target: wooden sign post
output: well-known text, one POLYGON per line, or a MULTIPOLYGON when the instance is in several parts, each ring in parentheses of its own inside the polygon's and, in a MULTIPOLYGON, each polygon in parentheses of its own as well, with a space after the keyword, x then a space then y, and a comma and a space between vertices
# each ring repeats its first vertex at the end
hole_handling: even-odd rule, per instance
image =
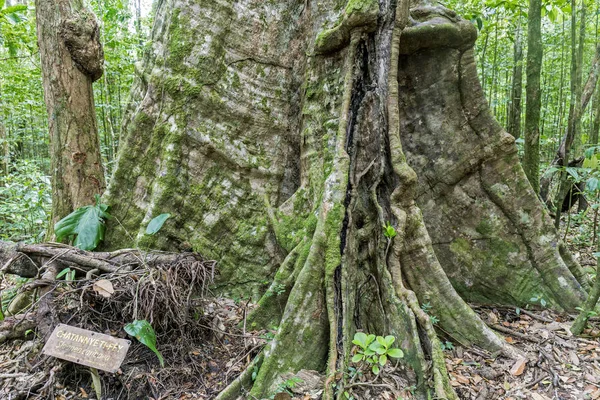
POLYGON ((124 359, 130 345, 130 340, 118 339, 111 336, 67 325, 61 324, 55 328, 43 349, 43 353, 52 356, 79 364, 113 373, 117 371, 121 365, 124 359))

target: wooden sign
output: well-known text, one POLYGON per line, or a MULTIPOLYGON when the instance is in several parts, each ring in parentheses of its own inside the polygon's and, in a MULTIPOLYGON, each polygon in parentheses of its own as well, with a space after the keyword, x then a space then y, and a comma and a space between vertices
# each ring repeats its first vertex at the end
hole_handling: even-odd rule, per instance
POLYGON ((118 339, 111 336, 67 325, 61 324, 55 328, 43 349, 43 353, 52 356, 83 365, 113 373, 117 371, 121 365, 124 359, 130 345, 130 340, 118 339))

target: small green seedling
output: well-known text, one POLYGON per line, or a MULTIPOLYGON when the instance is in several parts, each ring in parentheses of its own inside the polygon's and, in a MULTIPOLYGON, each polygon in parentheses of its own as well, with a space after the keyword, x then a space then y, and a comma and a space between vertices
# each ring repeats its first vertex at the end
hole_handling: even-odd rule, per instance
POLYGON ((384 232, 384 236, 390 240, 394 238, 397 234, 396 230, 395 229, 390 223, 389 221, 384 225, 383 226, 384 232))
POLYGON ((385 337, 365 334, 361 332, 357 332, 354 337, 352 343, 357 346, 357 350, 352 359, 352 363, 360 363, 369 367, 374 374, 379 374, 381 365, 381 367, 385 366, 389 358, 402 358, 404 354, 401 349, 391 347, 395 341, 394 336, 387 336, 385 337))
POLYGON ((543 295, 536 295, 529 300, 534 303, 539 303, 542 307, 546 307, 547 303, 545 299, 541 296, 543 295))
POLYGON ((442 342, 441 345, 442 350, 453 350, 455 347, 452 342, 448 341, 444 341, 446 342, 442 342))
POLYGON ((157 355, 161 367, 164 367, 164 360, 162 354, 157 350, 156 343, 157 342, 156 335, 154 330, 148 321, 144 320, 136 320, 131 323, 124 326, 124 330, 130 335, 135 337, 139 341, 146 346, 157 355))

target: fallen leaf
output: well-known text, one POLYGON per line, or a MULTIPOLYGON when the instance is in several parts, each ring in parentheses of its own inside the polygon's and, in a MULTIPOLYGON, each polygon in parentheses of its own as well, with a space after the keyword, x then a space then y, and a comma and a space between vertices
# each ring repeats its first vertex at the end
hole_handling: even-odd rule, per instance
POLYGON ((107 280, 103 279, 95 282, 92 289, 100 295, 106 298, 110 298, 114 293, 114 289, 112 283, 107 280))
POLYGON ((524 372, 527 361, 525 358, 519 358, 512 367, 510 371, 510 374, 514 376, 518 376, 522 374, 524 372))

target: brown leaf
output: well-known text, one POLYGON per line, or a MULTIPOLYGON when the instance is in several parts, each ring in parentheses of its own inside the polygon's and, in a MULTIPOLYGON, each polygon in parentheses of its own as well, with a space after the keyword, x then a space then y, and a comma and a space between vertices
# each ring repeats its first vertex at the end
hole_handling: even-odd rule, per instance
POLYGON ((106 298, 110 298, 114 292, 114 289, 112 283, 107 280, 103 279, 95 282, 93 286, 93 290, 97 292, 100 295, 106 298))
POLYGON ((510 371, 510 374, 514 376, 518 376, 522 374, 524 372, 527 361, 525 358, 519 358, 512 367, 510 371))

